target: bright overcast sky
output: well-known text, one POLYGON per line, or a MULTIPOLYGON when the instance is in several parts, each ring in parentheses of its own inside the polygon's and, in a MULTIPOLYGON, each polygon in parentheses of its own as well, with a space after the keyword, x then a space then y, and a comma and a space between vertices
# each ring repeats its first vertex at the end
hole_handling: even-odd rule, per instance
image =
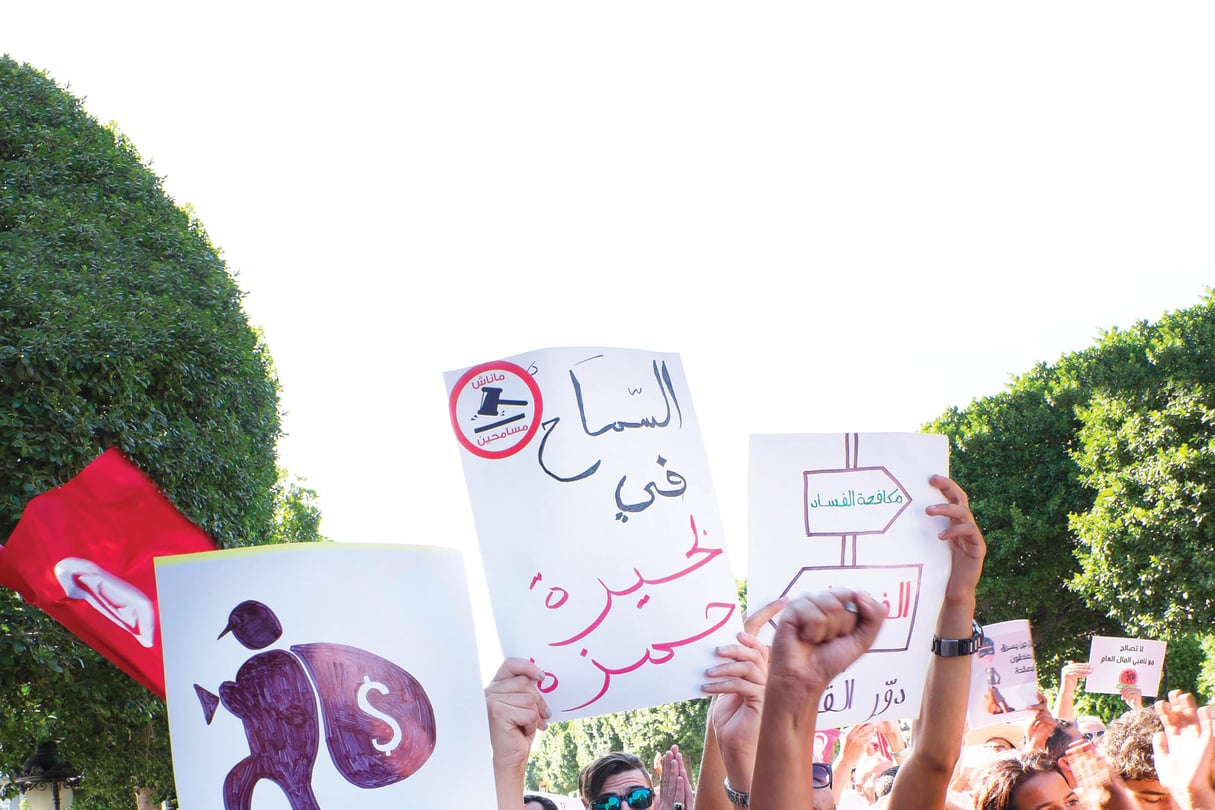
POLYGON ((287 435, 280 445, 281 463, 319 491, 325 533, 339 540, 455 545, 465 549, 477 599, 484 590, 458 454, 448 423, 441 372, 546 346, 624 346, 681 353, 693 392, 737 569, 744 555, 748 433, 913 430, 950 407, 999 391, 1012 375, 1090 344, 1100 331, 1196 304, 1215 275, 1215 5, 1204 3, 577 3, 349 2, 341 3, 2 3, 0 50, 47 72, 130 137, 179 203, 192 206, 245 289, 250 320, 263 329, 280 377, 287 435))

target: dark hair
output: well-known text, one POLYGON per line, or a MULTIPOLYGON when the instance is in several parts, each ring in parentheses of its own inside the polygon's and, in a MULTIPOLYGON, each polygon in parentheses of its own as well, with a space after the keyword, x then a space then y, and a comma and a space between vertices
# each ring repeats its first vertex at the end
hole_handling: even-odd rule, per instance
POLYGON ((1054 773, 1063 778, 1053 759, 1045 755, 1035 753, 1023 755, 1002 757, 991 764, 979 777, 979 786, 975 796, 975 810, 1013 810, 1016 791, 1032 778, 1044 774, 1054 773))
POLYGON ((525 794, 523 797, 523 805, 533 802, 538 803, 546 810, 559 810, 554 801, 546 797, 533 794, 525 794))
POLYGON ((891 791, 900 766, 896 765, 880 773, 875 780, 873 786, 874 793, 876 798, 883 797, 891 791))
POLYGON ((1153 735, 1164 728, 1162 722, 1154 710, 1145 708, 1126 712, 1111 724, 1102 738, 1102 750, 1111 765, 1124 780, 1154 780, 1158 778, 1154 764, 1153 735))
POLYGON ((579 777, 579 791, 584 804, 588 807, 598 796, 607 779, 616 774, 632 770, 640 771, 645 776, 646 786, 650 786, 649 772, 640 758, 633 754, 621 752, 613 752, 600 757, 581 770, 579 777))
POLYGON ((1054 729, 1045 742, 1046 751, 1053 760, 1057 760, 1065 755, 1069 745, 1083 737, 1074 721, 1064 720, 1058 720, 1054 729))

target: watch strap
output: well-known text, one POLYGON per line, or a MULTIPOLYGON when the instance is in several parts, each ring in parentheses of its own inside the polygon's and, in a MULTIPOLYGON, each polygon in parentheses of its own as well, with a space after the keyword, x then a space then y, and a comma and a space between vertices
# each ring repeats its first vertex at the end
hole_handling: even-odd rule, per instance
POLYGON ((727 777, 724 781, 724 785, 725 791, 730 802, 734 805, 740 807, 749 807, 749 792, 741 792, 736 790, 731 786, 727 777))
POLYGON ((958 657, 971 655, 978 651, 983 641, 982 627, 977 622, 972 620, 972 635, 968 638, 962 639, 942 638, 934 635, 931 650, 935 654, 941 657, 958 657))

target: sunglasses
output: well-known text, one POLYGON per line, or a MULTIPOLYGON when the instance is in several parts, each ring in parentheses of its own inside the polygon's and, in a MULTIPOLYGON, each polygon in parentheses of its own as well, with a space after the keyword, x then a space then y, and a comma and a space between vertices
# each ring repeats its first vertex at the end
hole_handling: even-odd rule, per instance
POLYGON ((626 805, 634 810, 644 810, 652 805, 654 797, 653 787, 634 787, 625 795, 607 794, 602 795, 591 803, 591 810, 620 810, 626 805))
POLYGON ((833 781, 833 772, 831 763, 824 763, 814 762, 812 768, 812 781, 814 789, 822 789, 831 788, 833 781))
POLYGON ((1095 741, 1103 736, 1106 732, 1104 729, 1093 732, 1085 732, 1082 736, 1087 740, 1091 742, 1095 741))

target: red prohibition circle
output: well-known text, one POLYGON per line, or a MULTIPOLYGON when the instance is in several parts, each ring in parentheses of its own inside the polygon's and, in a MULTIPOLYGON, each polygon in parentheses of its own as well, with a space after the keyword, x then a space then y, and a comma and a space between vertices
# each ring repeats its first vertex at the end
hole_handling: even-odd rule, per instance
POLYGON ((527 446, 537 432, 542 412, 542 396, 539 386, 531 374, 516 364, 502 360, 485 363, 472 367, 463 374, 452 389, 449 399, 449 414, 452 427, 460 444, 475 455, 488 459, 501 459, 516 454, 527 446), (533 414, 523 439, 517 443, 503 450, 491 451, 478 446, 467 437, 459 422, 457 414, 457 403, 464 388, 479 375, 490 371, 503 371, 511 373, 523 380, 531 393, 535 405, 533 414))

